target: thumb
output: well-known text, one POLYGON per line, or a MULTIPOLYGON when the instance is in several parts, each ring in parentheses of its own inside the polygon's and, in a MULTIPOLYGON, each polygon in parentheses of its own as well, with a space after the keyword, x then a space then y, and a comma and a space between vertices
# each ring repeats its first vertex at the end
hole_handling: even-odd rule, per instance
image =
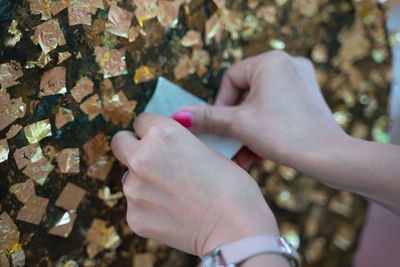
POLYGON ((194 132, 206 133, 229 136, 234 137, 235 133, 233 129, 234 121, 235 107, 225 106, 221 106, 202 105, 198 106, 190 106, 183 109, 174 113, 172 118, 187 128, 194 132))

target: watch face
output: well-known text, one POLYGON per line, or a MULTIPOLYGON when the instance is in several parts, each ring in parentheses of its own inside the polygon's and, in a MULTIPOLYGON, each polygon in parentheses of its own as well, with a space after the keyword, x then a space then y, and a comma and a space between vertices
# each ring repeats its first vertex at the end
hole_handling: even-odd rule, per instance
POLYGON ((217 265, 215 259, 211 256, 213 255, 206 255, 203 259, 201 263, 201 266, 199 267, 217 267, 217 265))

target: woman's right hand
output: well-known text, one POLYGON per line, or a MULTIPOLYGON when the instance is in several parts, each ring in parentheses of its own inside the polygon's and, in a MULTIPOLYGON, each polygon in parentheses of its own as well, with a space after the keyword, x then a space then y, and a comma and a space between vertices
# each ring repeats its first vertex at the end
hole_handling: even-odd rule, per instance
POLYGON ((302 168, 301 158, 306 157, 305 152, 314 157, 319 152, 324 143, 332 141, 335 137, 344 135, 343 131, 333 118, 332 113, 325 101, 316 80, 314 69, 311 62, 305 58, 293 57, 284 52, 275 51, 262 54, 243 61, 228 69, 223 79, 215 104, 211 106, 191 106, 174 114, 174 118, 189 127, 193 132, 203 132, 229 136, 239 139, 251 150, 262 157, 270 159, 289 166, 302 168))

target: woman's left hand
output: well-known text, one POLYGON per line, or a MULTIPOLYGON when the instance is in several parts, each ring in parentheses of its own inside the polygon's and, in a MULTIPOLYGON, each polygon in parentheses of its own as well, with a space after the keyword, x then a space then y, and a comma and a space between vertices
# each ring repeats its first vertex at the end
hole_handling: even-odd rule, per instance
POLYGON ((178 123, 168 118, 152 114, 142 114, 136 118, 134 125, 135 133, 124 131, 117 133, 112 139, 112 149, 115 156, 128 167, 129 173, 126 178, 123 188, 127 201, 127 222, 131 229, 137 234, 144 237, 155 239, 180 250, 203 257, 206 253, 214 249, 219 245, 232 242, 252 235, 265 234, 278 236, 279 232, 275 218, 265 201, 256 182, 241 168, 234 163, 217 152, 210 149, 178 123))

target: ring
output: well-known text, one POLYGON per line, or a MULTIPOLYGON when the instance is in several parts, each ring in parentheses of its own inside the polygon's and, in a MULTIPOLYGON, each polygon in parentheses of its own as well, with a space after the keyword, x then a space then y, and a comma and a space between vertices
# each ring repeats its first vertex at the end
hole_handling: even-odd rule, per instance
POLYGON ((122 180, 121 183, 123 187, 125 182, 126 177, 129 173, 129 170, 125 171, 125 172, 122 177, 122 180))

